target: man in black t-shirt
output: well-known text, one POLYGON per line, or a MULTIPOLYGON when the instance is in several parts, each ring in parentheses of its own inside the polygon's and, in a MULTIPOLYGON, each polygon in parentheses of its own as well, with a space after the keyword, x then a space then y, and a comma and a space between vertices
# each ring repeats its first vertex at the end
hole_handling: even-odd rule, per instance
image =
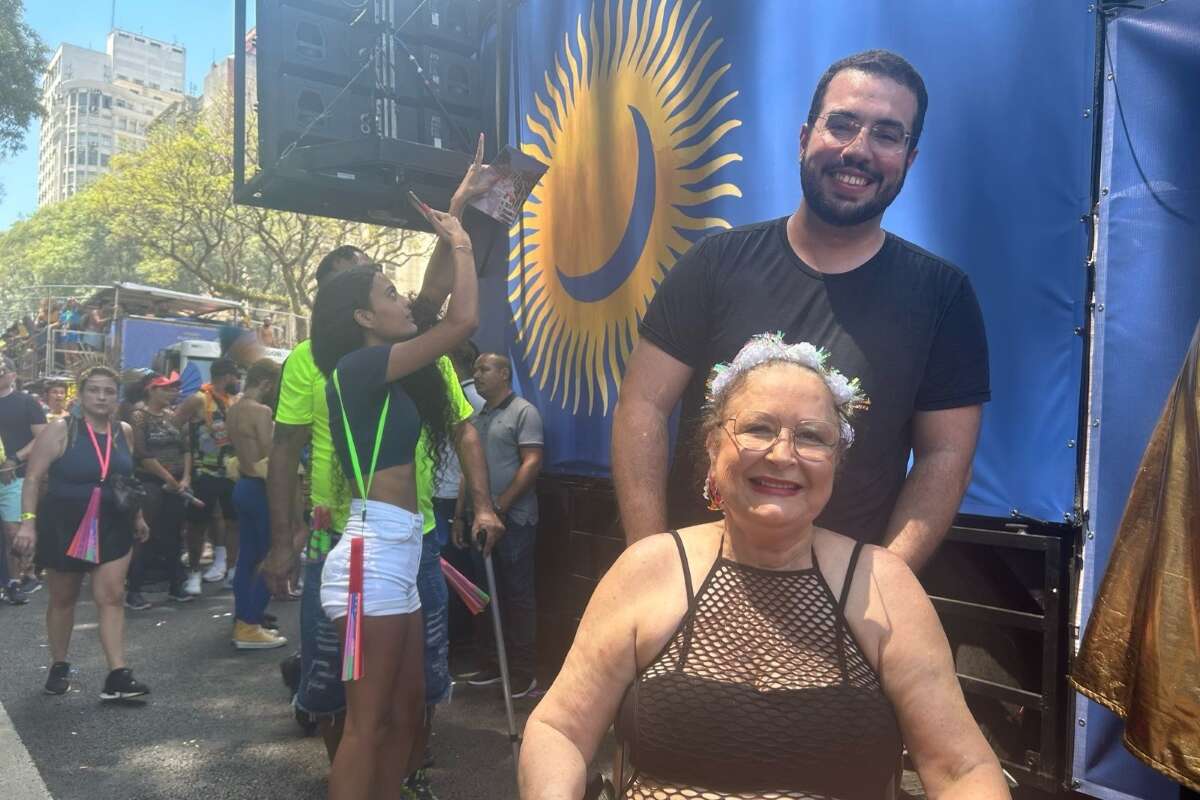
POLYGON ((25 463, 36 435, 46 424, 45 414, 39 400, 16 388, 16 367, 8 356, 0 356, 0 437, 5 455, 0 467, 0 520, 4 530, 2 545, 8 558, 7 574, 0 574, 0 591, 9 602, 23 602, 23 595, 41 588, 33 573, 31 558, 18 558, 10 550, 21 523, 21 500, 25 463))
POLYGON ((983 403, 990 398, 987 347, 981 312, 967 276, 958 268, 881 229, 881 215, 898 194, 914 158, 928 100, 923 81, 907 61, 887 51, 869 51, 836 62, 820 79, 800 138, 803 199, 793 215, 708 236, 689 250, 666 276, 641 323, 639 340, 629 360, 613 422, 613 473, 624 526, 629 542, 695 519, 703 508, 697 475, 685 466, 694 459, 677 456, 670 483, 671 514, 668 521, 667 419, 682 396, 680 447, 690 447, 708 373, 715 362, 729 361, 753 334, 781 331, 789 342, 807 341, 831 351, 830 364, 849 377, 859 377, 872 406, 855 418, 856 438, 838 474, 832 498, 816 524, 864 541, 886 545, 916 570, 931 556, 952 522, 969 480, 983 403))

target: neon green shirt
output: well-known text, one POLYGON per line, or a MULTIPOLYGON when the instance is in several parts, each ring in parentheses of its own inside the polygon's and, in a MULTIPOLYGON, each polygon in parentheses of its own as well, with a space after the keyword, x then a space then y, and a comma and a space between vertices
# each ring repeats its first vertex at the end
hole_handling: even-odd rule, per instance
MULTIPOLYGON (((309 471, 312 506, 324 506, 330 510, 333 531, 343 531, 349 509, 350 497, 349 484, 335 458, 329 424, 329 415, 325 390, 326 380, 313 359, 310 340, 304 340, 292 351, 285 362, 282 372, 275 420, 286 425, 311 426, 311 447, 309 471)), ((435 527, 433 507, 433 465, 426 446, 426 435, 424 428, 418 441, 414 460, 418 510, 423 515, 424 531, 428 535, 435 527)), ((456 411, 455 422, 463 422, 471 416, 473 409, 464 396, 449 359, 443 356, 437 362, 444 379, 452 408, 456 411)), ((332 547, 330 531, 318 530, 311 535, 307 555, 311 559, 323 558, 332 547)))

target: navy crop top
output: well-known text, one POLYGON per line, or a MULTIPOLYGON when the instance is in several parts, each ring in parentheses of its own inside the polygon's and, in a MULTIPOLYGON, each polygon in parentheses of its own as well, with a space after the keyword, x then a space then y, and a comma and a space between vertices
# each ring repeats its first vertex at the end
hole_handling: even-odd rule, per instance
MULTIPOLYGON (((391 398, 376 466, 377 471, 413 462, 422 424, 416 405, 398 381, 385 382, 390 345, 363 347, 339 359, 336 371, 364 482, 368 477, 377 429, 385 397, 390 393, 391 398)), ((332 378, 325 383, 332 440, 344 474, 353 483, 354 473, 347 446, 341 406, 334 383, 332 378)))

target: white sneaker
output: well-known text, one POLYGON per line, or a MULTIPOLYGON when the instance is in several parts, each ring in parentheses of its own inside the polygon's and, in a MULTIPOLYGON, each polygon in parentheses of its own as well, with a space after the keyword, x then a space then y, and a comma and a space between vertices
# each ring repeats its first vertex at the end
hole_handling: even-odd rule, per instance
POLYGON ((224 563, 214 560, 213 564, 203 573, 203 582, 208 583, 214 583, 222 581, 226 576, 226 571, 224 563))
POLYGON ((223 584, 223 588, 229 590, 233 590, 235 577, 236 567, 233 567, 228 569, 227 573, 225 575, 225 579, 223 584))
POLYGON ((202 594, 202 579, 200 571, 194 571, 189 573, 184 585, 184 592, 189 595, 198 596, 202 594))

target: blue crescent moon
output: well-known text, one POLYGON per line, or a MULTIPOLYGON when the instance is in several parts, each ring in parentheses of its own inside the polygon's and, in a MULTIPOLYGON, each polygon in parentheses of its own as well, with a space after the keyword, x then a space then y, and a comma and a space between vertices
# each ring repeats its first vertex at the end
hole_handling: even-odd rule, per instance
POLYGON ((610 295, 628 279, 636 267, 649 237, 656 200, 656 166, 652 138, 644 118, 634 106, 629 105, 636 133, 638 162, 634 198, 625 231, 616 249, 608 260, 593 271, 580 275, 566 275, 560 267, 555 267, 559 281, 568 295, 578 302, 591 303, 601 301, 610 295))

